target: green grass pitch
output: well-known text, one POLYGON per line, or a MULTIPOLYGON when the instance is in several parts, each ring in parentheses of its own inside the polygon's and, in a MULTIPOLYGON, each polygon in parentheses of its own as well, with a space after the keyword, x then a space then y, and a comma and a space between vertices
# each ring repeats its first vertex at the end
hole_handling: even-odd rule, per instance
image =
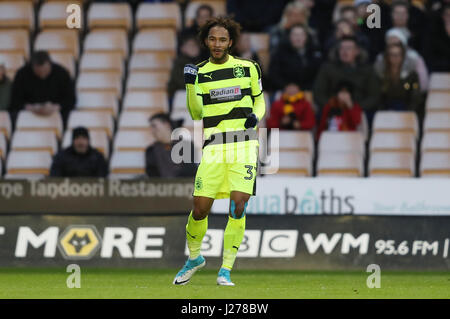
POLYGON ((175 286, 171 283, 178 269, 101 269, 81 268, 81 288, 67 288, 66 281, 69 275, 64 268, 39 269, 25 268, 0 268, 0 298, 5 299, 38 298, 52 299, 71 298, 107 298, 184 299, 210 298, 231 299, 288 299, 319 298, 323 299, 358 298, 450 298, 450 272, 418 272, 386 271, 381 273, 381 288, 368 288, 365 283, 369 274, 364 271, 288 271, 236 270, 232 272, 232 280, 236 283, 236 287, 217 287, 216 282, 217 270, 203 269, 196 273, 189 284, 185 286, 175 286))

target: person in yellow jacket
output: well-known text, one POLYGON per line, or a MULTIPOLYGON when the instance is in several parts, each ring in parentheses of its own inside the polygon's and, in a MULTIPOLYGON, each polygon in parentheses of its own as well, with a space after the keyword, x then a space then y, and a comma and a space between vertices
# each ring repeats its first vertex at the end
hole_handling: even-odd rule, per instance
POLYGON ((256 194, 256 182, 259 144, 256 128, 258 121, 262 119, 265 113, 265 104, 262 91, 261 70, 257 62, 236 57, 229 54, 237 42, 241 28, 239 24, 227 17, 211 18, 199 31, 200 42, 210 50, 210 58, 196 65, 185 65, 184 72, 188 110, 193 120, 202 120, 204 132, 203 156, 195 178, 194 202, 193 209, 190 213, 186 227, 186 235, 189 252, 189 257, 184 266, 177 274, 173 282, 176 285, 183 285, 188 283, 195 272, 205 266, 205 260, 200 253, 201 244, 208 227, 208 215, 215 199, 230 198, 230 205, 228 221, 224 234, 223 262, 218 274, 217 285, 233 286, 230 275, 238 250, 244 235, 246 218, 244 213, 251 196, 256 194))

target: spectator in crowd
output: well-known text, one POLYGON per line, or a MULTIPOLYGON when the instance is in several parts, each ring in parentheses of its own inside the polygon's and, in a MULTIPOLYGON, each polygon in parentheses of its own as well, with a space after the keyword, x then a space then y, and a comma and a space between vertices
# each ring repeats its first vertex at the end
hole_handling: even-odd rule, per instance
POLYGON ((58 152, 54 158, 51 166, 50 177, 106 177, 108 174, 108 165, 102 153, 90 146, 89 131, 84 127, 77 127, 72 130, 72 144, 67 148, 58 152))
POLYGON ((200 53, 200 47, 198 42, 196 38, 192 36, 189 36, 182 39, 181 50, 180 54, 174 60, 168 84, 168 93, 171 100, 177 90, 184 90, 185 88, 184 80, 183 75, 184 66, 187 64, 196 64, 201 62, 200 53))
MULTIPOLYGON (((214 10, 211 6, 206 4, 202 4, 197 8, 194 20, 192 25, 182 30, 179 35, 178 42, 180 44, 179 51, 181 51, 181 46, 183 42, 183 39, 188 38, 193 38, 197 39, 198 32, 200 27, 204 25, 208 20, 214 16, 214 10)), ((209 58, 209 51, 205 48, 199 43, 200 49, 200 60, 205 60, 209 58)))
POLYGON ((356 32, 352 23, 348 20, 344 18, 339 19, 341 20, 336 21, 335 26, 335 31, 329 36, 324 45, 324 52, 329 53, 343 37, 355 37, 359 45, 367 51, 368 51, 370 46, 368 38, 361 32, 356 32))
POLYGON ((150 119, 151 131, 154 136, 156 141, 146 149, 145 155, 146 167, 146 172, 149 177, 161 177, 165 178, 188 177, 194 177, 197 170, 197 165, 194 161, 195 148, 193 143, 185 140, 177 141, 171 140, 172 131, 176 128, 176 124, 171 120, 168 114, 164 113, 156 113, 150 119), (181 152, 174 151, 175 154, 184 160, 173 158, 172 153, 175 146, 181 152), (188 154, 183 153, 188 150, 188 154))
POLYGON ((431 57, 431 67, 434 72, 450 72, 450 0, 449 3, 445 4, 439 12, 438 18, 436 18, 433 22, 432 28, 431 47, 430 53, 431 57))
POLYGON ((270 85, 273 90, 280 90, 290 83, 295 83, 303 90, 311 90, 314 82, 315 77, 321 62, 321 52, 314 44, 307 32, 307 27, 303 25, 293 25, 289 31, 289 41, 281 43, 271 58, 269 69, 269 75, 270 85))
POLYGON ((354 37, 343 37, 330 57, 330 61, 322 64, 314 84, 313 95, 317 105, 320 111, 335 94, 339 83, 343 81, 347 81, 353 84, 352 93, 352 99, 361 106, 363 110, 367 113, 368 119, 370 121, 379 104, 379 81, 372 66, 367 63, 367 53, 360 49, 354 37))
POLYGON ((348 81, 342 81, 337 84, 335 94, 330 99, 325 106, 322 113, 317 134, 317 140, 319 140, 321 133, 326 130, 329 131, 356 131, 362 119, 362 107, 354 100, 353 89, 353 84, 348 81))
POLYGON ((308 24, 309 26, 317 31, 319 43, 324 43, 327 37, 332 29, 332 17, 334 8, 336 4, 337 0, 323 0, 319 1, 309 0, 294 0, 302 3, 309 9, 310 13, 308 24))
POLYGON ((381 81, 381 108, 388 110, 397 110, 401 111, 408 110, 418 111, 420 105, 422 101, 422 96, 420 91, 418 75, 415 70, 415 66, 411 62, 411 60, 406 60, 406 48, 401 44, 395 43, 387 46, 382 62, 376 65, 375 69, 381 81))
POLYGON ((299 24, 305 26, 307 31, 308 35, 315 46, 318 46, 318 38, 315 30, 314 30, 308 26, 308 20, 310 12, 307 6, 302 3, 298 2, 290 2, 285 8, 280 22, 269 30, 270 40, 270 50, 272 55, 275 51, 277 47, 278 48, 281 43, 289 41, 289 32, 292 27, 299 24))
POLYGON ((11 82, 8 77, 6 73, 6 68, 5 63, 0 57, 0 110, 7 110, 9 106, 11 89, 11 82))
POLYGON ((241 58, 248 59, 252 60, 260 64, 259 56, 258 56, 257 52, 254 51, 251 46, 250 34, 247 32, 242 32, 234 49, 235 50, 234 54, 239 57, 241 58))
POLYGON ((303 91, 301 91, 298 85, 294 83, 289 83, 284 89, 282 96, 272 104, 270 111, 270 115, 266 122, 266 125, 268 129, 277 128, 288 130, 313 130, 315 123, 315 115, 311 104, 305 99, 305 95, 303 91))
POLYGON ((277 23, 280 19, 284 6, 291 0, 244 0, 246 1, 238 0, 227 0, 226 5, 227 13, 235 18, 233 19, 240 24, 245 31, 250 32, 267 32, 269 28, 277 23))
MULTIPOLYGON (((427 92, 429 79, 428 72, 425 62, 421 55, 416 51, 407 45, 408 41, 406 36, 401 29, 393 28, 386 33, 386 45, 395 44, 401 44, 405 47, 406 51, 406 56, 405 61, 415 66, 415 70, 419 78, 420 88, 423 93, 427 92)), ((381 53, 376 57, 375 65, 382 63, 384 55, 381 53)))
POLYGON ((31 58, 31 62, 19 69, 13 81, 10 109, 13 119, 20 110, 27 110, 39 115, 45 116, 60 111, 65 120, 75 104, 75 87, 68 71, 63 67, 58 64, 52 62, 49 55, 46 51, 36 51, 31 58))

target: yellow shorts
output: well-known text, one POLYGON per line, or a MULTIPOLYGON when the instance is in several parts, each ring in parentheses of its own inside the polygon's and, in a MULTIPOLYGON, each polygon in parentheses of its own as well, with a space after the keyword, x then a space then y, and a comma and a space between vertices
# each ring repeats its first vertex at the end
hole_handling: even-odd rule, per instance
POLYGON ((244 147, 232 150, 226 150, 211 146, 204 147, 202 159, 198 168, 195 180, 193 196, 202 196, 216 199, 229 198, 231 191, 238 191, 252 195, 256 195, 256 183, 258 156, 258 146, 244 147))

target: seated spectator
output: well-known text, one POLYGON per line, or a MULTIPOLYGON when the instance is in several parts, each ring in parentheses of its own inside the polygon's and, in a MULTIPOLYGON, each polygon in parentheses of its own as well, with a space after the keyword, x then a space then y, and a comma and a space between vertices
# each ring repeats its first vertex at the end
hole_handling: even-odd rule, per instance
POLYGON ((36 51, 31 58, 31 62, 19 69, 13 81, 12 88, 10 110, 14 118, 17 113, 21 110, 28 110, 43 116, 52 114, 54 112, 60 111, 65 120, 75 104, 75 87, 68 71, 63 67, 58 64, 52 62, 49 55, 46 51, 36 51))
POLYGON ((0 110, 7 110, 9 106, 11 89, 11 82, 6 74, 6 67, 4 61, 3 62, 0 57, 0 110))
POLYGON ((315 123, 315 115, 311 105, 305 98, 304 92, 301 91, 298 85, 294 83, 290 83, 284 88, 284 92, 279 100, 273 102, 270 111, 270 115, 266 122, 266 125, 268 129, 277 128, 288 130, 313 130, 315 123))
POLYGON ((161 177, 165 178, 188 177, 194 177, 197 170, 197 165, 194 161, 194 146, 192 142, 183 140, 179 141, 175 141, 171 140, 172 131, 176 128, 176 124, 171 120, 168 114, 164 113, 157 113, 150 118, 150 122, 152 133, 157 141, 147 148, 145 154, 146 168, 146 172, 149 177, 161 177), (182 151, 176 154, 183 158, 183 160, 172 158, 172 150, 176 144, 182 151), (190 154, 183 154, 187 149, 190 154), (180 145, 176 143, 183 143, 180 145))
MULTIPOLYGON (((408 41, 406 36, 401 30, 396 28, 391 28, 386 34, 386 45, 395 44, 402 44, 406 50, 406 54, 405 61, 414 65, 416 73, 418 74, 421 92, 427 92, 429 79, 428 72, 425 62, 421 55, 416 51, 407 45, 408 41)), ((383 53, 381 53, 376 57, 375 65, 382 63, 383 57, 383 53)))
POLYGON ((106 177, 108 174, 108 165, 102 153, 101 153, 90 145, 89 131, 84 127, 78 127, 73 129, 72 134, 72 146, 58 152, 54 157, 51 167, 50 176, 53 177, 106 177))
POLYGON ((172 99, 176 91, 181 89, 184 90, 185 88, 183 73, 184 67, 187 64, 196 64, 201 62, 200 53, 200 47, 198 41, 193 36, 189 36, 182 39, 181 50, 180 54, 174 60, 168 84, 168 90, 169 98, 172 99))
POLYGON ((295 25, 302 25, 306 28, 308 35, 315 46, 319 46, 318 37, 315 30, 314 30, 308 26, 309 10, 307 6, 302 3, 296 2, 291 2, 284 8, 283 15, 279 23, 271 28, 269 31, 270 39, 270 52, 272 55, 282 42, 289 42, 289 32, 291 28, 295 25))
POLYGON ((417 111, 422 101, 422 96, 420 91, 418 75, 415 70, 415 66, 411 62, 411 60, 406 60, 406 52, 405 47, 401 44, 390 44, 386 48, 382 62, 376 65, 375 69, 381 81, 381 108, 387 110, 400 110, 398 111, 410 110, 417 111))
POLYGON ((431 54, 431 67, 434 72, 450 72, 450 3, 446 3, 442 8, 439 14, 437 19, 433 20, 432 30, 431 45, 430 56, 431 54))
POLYGON ((321 52, 314 45, 307 33, 306 27, 302 25, 294 25, 289 31, 289 42, 285 43, 281 43, 271 58, 269 69, 269 73, 270 87, 274 90, 280 90, 290 83, 295 83, 303 90, 311 90, 318 70, 321 62, 321 52))
POLYGON ((358 103, 354 100, 353 93, 353 84, 347 81, 343 81, 337 84, 335 93, 324 107, 321 117, 317 134, 317 140, 319 140, 321 133, 326 130, 329 131, 355 131, 361 122, 362 116, 362 109, 358 103))
POLYGON ((320 69, 315 82, 313 92, 314 100, 320 111, 335 94, 339 83, 346 81, 352 83, 353 87, 353 100, 361 106, 365 112, 368 112, 368 120, 370 121, 378 106, 379 102, 379 80, 370 64, 366 63, 367 59, 367 53, 359 48, 355 38, 351 37, 343 37, 339 43, 331 56, 329 61, 323 64, 320 69))
MULTIPOLYGON (((195 18, 192 25, 183 29, 180 33, 178 39, 178 43, 180 44, 178 48, 179 53, 181 53, 181 48, 183 41, 183 39, 188 38, 194 38, 198 41, 197 34, 198 36, 199 28, 201 27, 206 23, 208 19, 212 18, 214 15, 214 10, 211 6, 206 4, 203 4, 198 7, 196 11, 195 18)), ((205 60, 209 58, 209 51, 205 48, 199 43, 200 49, 200 59, 201 61, 205 60)))
POLYGON ((252 60, 260 64, 260 61, 257 53, 253 50, 252 51, 250 40, 250 34, 247 32, 242 32, 239 37, 238 41, 234 49, 234 55, 241 58, 248 59, 252 60))

